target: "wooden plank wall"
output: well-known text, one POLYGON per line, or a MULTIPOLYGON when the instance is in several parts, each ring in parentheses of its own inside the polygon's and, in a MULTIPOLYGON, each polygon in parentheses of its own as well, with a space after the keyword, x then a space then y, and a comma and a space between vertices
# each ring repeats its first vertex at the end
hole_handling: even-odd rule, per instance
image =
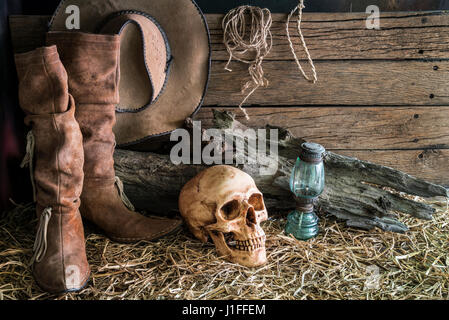
MULTIPOLYGON (((285 32, 286 14, 274 14, 272 30, 275 45, 263 65, 270 87, 260 89, 248 100, 251 125, 263 125, 268 123, 289 128, 294 134, 323 144, 326 148, 340 153, 391 166, 422 178, 449 185, 449 60, 449 15, 442 12, 398 12, 394 13, 382 13, 380 24, 382 30, 367 30, 365 13, 305 13, 302 27, 308 47, 316 65, 319 81, 314 85, 307 82, 299 75, 290 52, 285 32)), ((208 15, 208 19, 213 46, 213 68, 210 87, 205 103, 199 117, 206 120, 211 118, 211 107, 231 107, 239 116, 239 120, 246 122, 236 107, 242 99, 240 92, 241 86, 247 78, 247 68, 238 63, 231 63, 232 74, 224 70, 228 55, 222 43, 221 15, 208 15)), ((291 28, 291 34, 295 34, 295 23, 291 28)), ((299 39, 296 35, 295 44, 299 45, 299 39)))
MULTIPOLYGON (((365 25, 366 13, 305 13, 302 28, 311 54, 315 61, 319 79, 317 85, 309 84, 299 75, 289 49, 285 33, 286 14, 274 14, 272 31, 274 42, 273 50, 264 63, 263 67, 271 85, 267 88, 261 88, 248 100, 250 120, 246 121, 237 107, 242 99, 241 86, 248 78, 247 67, 235 62, 231 63, 232 73, 224 70, 228 55, 222 43, 221 15, 211 14, 207 15, 211 35, 213 58, 211 80, 205 103, 197 118, 207 122, 212 121, 212 108, 229 109, 238 115, 239 120, 253 126, 263 126, 267 123, 288 128, 296 135, 321 143, 329 150, 394 167, 419 177, 438 183, 449 184, 449 14, 442 12, 398 12, 381 14, 381 30, 368 30, 365 25)), ((23 52, 41 46, 49 17, 35 16, 11 16, 10 22, 15 50, 23 52)), ((296 35, 293 41, 299 45, 299 39, 296 35)), ((293 23, 291 33, 295 34, 293 23)))

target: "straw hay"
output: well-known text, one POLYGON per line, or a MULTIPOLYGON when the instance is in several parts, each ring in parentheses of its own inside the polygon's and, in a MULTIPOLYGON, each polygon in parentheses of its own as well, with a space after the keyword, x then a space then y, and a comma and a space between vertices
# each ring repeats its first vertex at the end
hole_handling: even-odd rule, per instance
POLYGON ((33 205, 20 206, 11 212, 2 214, 0 218, 0 299, 209 299, 449 299, 449 211, 444 203, 440 203, 440 210, 435 215, 433 221, 421 221, 411 218, 400 217, 410 228, 410 232, 404 235, 374 230, 369 232, 345 227, 342 223, 322 218, 320 222, 321 232, 319 237, 308 242, 301 242, 284 235, 285 216, 272 218, 263 225, 267 235, 267 251, 269 264, 259 268, 251 269, 229 263, 217 257, 212 244, 203 245, 191 236, 187 230, 182 230, 176 234, 152 243, 144 242, 133 245, 123 245, 114 243, 102 236, 90 225, 86 226, 87 255, 92 268, 92 277, 86 288, 77 294, 68 294, 57 297, 43 293, 35 284, 26 263, 30 260, 36 222, 33 205), (378 269, 380 277, 370 276, 370 268, 378 269), (376 290, 376 282, 369 282, 378 279, 379 286, 376 290))

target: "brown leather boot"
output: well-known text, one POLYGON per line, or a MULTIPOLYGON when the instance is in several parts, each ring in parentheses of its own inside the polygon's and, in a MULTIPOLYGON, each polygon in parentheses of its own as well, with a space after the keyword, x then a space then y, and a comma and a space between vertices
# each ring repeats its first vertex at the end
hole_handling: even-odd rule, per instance
POLYGON ((145 217, 135 212, 123 192, 122 184, 115 175, 113 155, 115 146, 115 137, 113 131, 113 127, 115 123, 115 107, 119 102, 119 57, 120 41, 118 36, 92 34, 73 32, 49 32, 47 36, 47 44, 57 44, 61 58, 69 76, 69 89, 77 104, 76 118, 79 123, 83 136, 85 159, 84 170, 85 174, 84 187, 81 197, 81 214, 105 231, 108 237, 115 241, 126 243, 136 242, 142 240, 153 240, 172 232, 181 225, 181 220, 161 219, 156 219, 145 217))
POLYGON ((34 254, 32 260, 34 277, 41 288, 51 293, 58 293, 80 290, 86 283, 89 277, 90 271, 85 252, 84 230, 79 210, 83 179, 83 167, 84 157, 81 131, 75 119, 75 106, 73 98, 68 94, 67 74, 59 58, 56 46, 40 48, 28 53, 18 54, 15 57, 19 81, 19 98, 21 107, 26 113, 25 123, 33 128, 28 135, 27 160, 31 170, 39 224, 34 247, 34 254))

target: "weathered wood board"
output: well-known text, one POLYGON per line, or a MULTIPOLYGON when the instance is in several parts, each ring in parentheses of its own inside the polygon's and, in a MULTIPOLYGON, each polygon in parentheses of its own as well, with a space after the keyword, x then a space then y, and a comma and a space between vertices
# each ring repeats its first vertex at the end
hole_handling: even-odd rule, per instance
POLYGON ((423 177, 428 180, 445 186, 449 185, 449 150, 445 149, 418 149, 416 150, 337 150, 338 153, 346 156, 355 157, 361 160, 372 162, 374 158, 376 163, 391 167, 408 173, 409 174, 416 177, 423 177))
MULTIPOLYGON (((326 145, 327 149, 343 155, 354 157, 367 161, 372 161, 401 170, 418 177, 423 177, 436 183, 448 184, 449 170, 449 122, 440 118, 445 116, 449 118, 449 107, 438 106, 438 107, 298 107, 286 108, 249 108, 250 121, 246 121, 242 113, 232 108, 217 108, 221 110, 231 110, 237 113, 237 119, 244 124, 262 128, 266 123, 288 129, 296 136, 305 133, 304 139, 317 142, 326 145)), ((204 127, 212 127, 213 117, 212 108, 203 108, 195 118, 201 120, 204 127)))
MULTIPOLYGON (((381 30, 370 30, 366 28, 366 13, 305 13, 302 26, 310 53, 315 60, 334 60, 357 59, 367 60, 378 59, 444 59, 449 58, 449 49, 446 45, 449 41, 449 13, 438 11, 433 12, 393 12, 381 13, 381 30)), ((30 49, 43 43, 50 16, 10 16, 10 23, 14 48, 23 50, 30 49)), ((266 60, 293 60, 286 37, 285 28, 286 14, 273 14, 272 32, 273 36, 273 48, 266 60)), ((221 25, 222 14, 207 14, 207 19, 211 36, 212 50, 212 60, 217 61, 227 61, 229 56, 222 42, 223 36, 221 25)), ((296 25, 294 21, 291 25, 291 33, 294 44, 299 44, 299 38, 295 32, 296 25)))
MULTIPOLYGON (((302 78, 292 61, 266 61, 263 66, 266 77, 270 82, 268 87, 259 89, 248 99, 247 104, 252 105, 277 105, 281 106, 302 105, 412 105, 449 105, 449 61, 432 62, 416 61, 336 60, 338 61, 316 61, 315 65, 318 73, 318 82, 312 85, 302 78)), ((212 67, 211 79, 208 93, 205 100, 205 105, 238 106, 244 97, 241 93, 242 86, 249 79, 247 67, 239 63, 231 63, 232 72, 224 70, 225 62, 215 62, 212 67)))
MULTIPOLYGON (((319 142, 330 150, 400 169, 410 174, 449 186, 449 13, 439 12, 393 12, 381 13, 381 30, 368 30, 365 23, 367 15, 363 13, 305 13, 302 27, 310 52, 316 63, 319 79, 318 84, 312 85, 301 78, 292 59, 285 33, 286 14, 273 14, 273 49, 264 63, 264 68, 271 87, 259 89, 248 101, 251 106, 247 108, 251 118, 249 122, 239 119, 250 127, 261 127, 268 124, 289 128, 295 135, 319 142)), ((209 14, 207 18, 211 34, 213 64, 210 84, 204 107, 196 117, 206 122, 211 121, 211 109, 219 106, 241 115, 236 106, 242 101, 241 86, 248 78, 247 67, 235 62, 231 63, 232 73, 224 70, 228 55, 222 43, 221 15, 209 14)), ((10 21, 14 48, 18 52, 28 51, 43 44, 45 31, 49 20, 49 16, 11 16, 10 21)), ((294 33, 295 23, 292 23, 292 32, 296 45, 299 39, 294 33)))
MULTIPOLYGON (((449 13, 437 12, 389 12, 381 13, 381 30, 370 30, 366 28, 367 13, 305 13, 302 28, 310 53, 315 60, 370 59, 418 59, 449 58, 449 49, 446 45, 449 41, 449 13)), ((273 38, 273 48, 266 60, 293 60, 286 37, 286 14, 273 14, 272 34, 273 38)), ((207 16, 210 30, 214 60, 228 60, 228 54, 223 44, 223 35, 221 23, 223 15, 216 14, 207 16)), ((299 44, 299 38, 295 32, 296 26, 295 21, 290 26, 294 44, 299 44)))
MULTIPOLYGON (((449 107, 445 106, 423 107, 361 107, 302 107, 280 108, 272 107, 268 108, 252 107, 247 110, 251 120, 246 120, 242 112, 235 110, 238 120, 243 123, 257 127, 263 127, 267 123, 287 129, 296 136, 302 135, 304 139, 325 144, 328 149, 336 150, 353 149, 351 150, 370 149, 378 150, 385 149, 428 149, 449 148, 449 122, 443 118, 449 118, 449 107)), ((213 118, 212 108, 202 108, 195 118, 203 122, 205 126, 211 126, 213 118)), ((229 108, 217 108, 222 111, 229 108)))

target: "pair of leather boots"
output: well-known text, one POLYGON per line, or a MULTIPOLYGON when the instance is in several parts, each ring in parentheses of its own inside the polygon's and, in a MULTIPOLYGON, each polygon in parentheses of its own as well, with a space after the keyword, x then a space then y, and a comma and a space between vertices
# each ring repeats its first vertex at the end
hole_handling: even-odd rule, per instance
POLYGON ((83 288, 89 279, 90 269, 86 258, 84 232, 81 215, 101 228, 111 240, 124 243, 131 243, 143 240, 153 240, 174 231, 181 225, 180 220, 156 219, 145 217, 135 212, 123 192, 123 185, 115 175, 113 155, 115 144, 115 138, 112 130, 115 122, 115 105, 119 103, 119 78, 120 40, 118 36, 67 32, 49 32, 47 36, 46 46, 24 54, 17 54, 15 58, 19 81, 19 104, 26 114, 25 123, 32 128, 28 136, 27 161, 31 167, 33 186, 39 223, 33 251, 32 266, 34 277, 40 287, 46 291, 53 293, 77 291, 83 288))

